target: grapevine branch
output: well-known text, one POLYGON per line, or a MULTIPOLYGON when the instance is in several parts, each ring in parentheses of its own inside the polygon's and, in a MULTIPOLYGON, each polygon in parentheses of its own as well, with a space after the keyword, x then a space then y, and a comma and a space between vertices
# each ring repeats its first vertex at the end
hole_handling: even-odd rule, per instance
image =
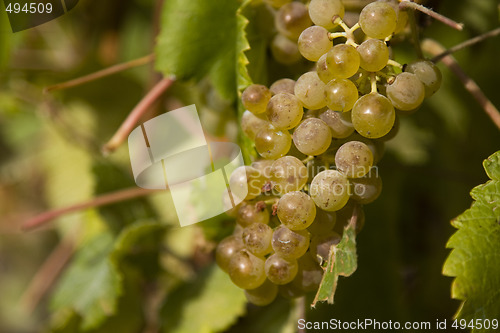
POLYGON ((445 16, 442 15, 432 10, 414 2, 408 0, 404 0, 400 2, 399 7, 401 9, 410 9, 417 10, 455 29, 460 31, 463 30, 463 23, 458 23, 445 16))
POLYGON ((141 66, 149 63, 154 60, 154 54, 151 54, 144 57, 127 62, 115 65, 93 73, 65 82, 53 85, 45 88, 44 91, 45 93, 53 91, 66 89, 74 87, 88 83, 132 68, 141 66))
MULTIPOLYGON (((467 91, 471 94, 482 107, 486 113, 491 119, 496 126, 500 129, 500 112, 488 98, 474 80, 467 75, 462 69, 454 58, 450 55, 444 55, 440 60, 457 76, 464 86, 467 91)), ((422 42, 423 49, 434 56, 440 55, 446 52, 446 49, 441 45, 435 41, 427 39, 422 42)))
POLYGON ((158 82, 149 92, 137 105, 131 112, 114 135, 103 148, 103 152, 106 154, 114 151, 123 143, 142 117, 148 110, 169 87, 175 82, 174 78, 168 77, 170 78, 165 78, 158 82))
POLYGON ((91 208, 103 206, 140 197, 148 195, 157 191, 134 187, 127 189, 118 191, 102 195, 85 202, 80 203, 66 207, 45 212, 30 219, 23 223, 22 229, 28 231, 40 227, 57 218, 63 215, 80 211, 91 208))

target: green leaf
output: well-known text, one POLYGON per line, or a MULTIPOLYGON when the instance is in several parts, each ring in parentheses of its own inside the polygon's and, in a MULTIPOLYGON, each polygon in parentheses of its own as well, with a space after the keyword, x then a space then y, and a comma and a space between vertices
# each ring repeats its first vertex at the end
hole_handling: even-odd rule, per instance
MULTIPOLYGON (((463 302, 456 316, 460 319, 489 319, 496 318, 500 312, 500 179, 500 150, 484 161, 483 166, 491 180, 473 189, 471 194, 475 201, 469 209, 452 221, 453 226, 459 230, 448 240, 447 247, 453 249, 446 261, 443 268, 443 275, 455 277, 452 286, 452 297, 463 302)), ((472 332, 484 332, 487 330, 475 329, 472 332)))
POLYGON ((322 280, 312 305, 314 307, 318 301, 326 301, 330 304, 334 304, 334 297, 337 286, 339 276, 349 277, 351 275, 356 271, 357 267, 356 240, 356 223, 355 219, 352 219, 344 229, 343 235, 341 240, 337 245, 333 245, 330 249, 330 254, 322 280))
POLYGON ((156 68, 165 75, 174 75, 183 80, 194 79, 198 80, 206 76, 210 75, 218 92, 227 99, 233 100, 236 96, 236 48, 238 25, 236 17, 236 12, 239 6, 239 0, 220 0, 216 1, 196 0, 169 0, 164 3, 161 22, 161 29, 156 50, 156 68))
POLYGON ((237 318, 245 313, 246 299, 242 290, 235 286, 227 275, 217 267, 211 266, 192 283, 184 284, 167 296, 167 299, 162 310, 163 324, 163 332, 176 333, 187 333, 196 332, 203 333, 223 331, 235 322, 237 318))

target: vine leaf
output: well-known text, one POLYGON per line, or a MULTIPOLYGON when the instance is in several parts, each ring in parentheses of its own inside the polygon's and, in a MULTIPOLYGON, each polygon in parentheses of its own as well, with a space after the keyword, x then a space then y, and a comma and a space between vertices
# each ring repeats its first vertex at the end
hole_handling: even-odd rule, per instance
POLYGON ((312 305, 314 307, 318 301, 326 301, 330 304, 334 304, 334 297, 337 286, 339 276, 349 277, 356 271, 357 267, 356 240, 356 219, 354 216, 349 223, 344 229, 343 235, 341 241, 336 245, 332 245, 326 268, 324 272, 323 277, 312 305))
MULTIPOLYGON (((471 196, 475 201, 469 209, 452 221, 452 225, 458 229, 448 242, 447 247, 453 249, 446 261, 443 268, 443 275, 455 277, 452 286, 452 297, 463 302, 456 316, 460 319, 494 319, 500 312, 500 150, 482 163, 490 179, 487 183, 475 187, 471 192, 471 196)), ((485 330, 475 329, 472 332, 482 332, 485 330)))
POLYGON ((245 313, 246 303, 246 299, 242 290, 235 286, 227 275, 217 267, 212 266, 201 274, 191 283, 183 284, 169 295, 162 309, 163 327, 163 331, 171 333, 210 332, 219 332, 223 331, 235 322, 237 318, 245 313))
POLYGON ((156 49, 156 68, 166 76, 175 75, 178 79, 185 80, 193 79, 198 80, 208 75, 212 78, 215 87, 220 94, 227 99, 233 100, 236 96, 236 46, 238 26, 236 14, 240 4, 239 0, 219 0, 215 1, 197 0, 169 0, 164 3, 162 11, 161 28, 156 49))

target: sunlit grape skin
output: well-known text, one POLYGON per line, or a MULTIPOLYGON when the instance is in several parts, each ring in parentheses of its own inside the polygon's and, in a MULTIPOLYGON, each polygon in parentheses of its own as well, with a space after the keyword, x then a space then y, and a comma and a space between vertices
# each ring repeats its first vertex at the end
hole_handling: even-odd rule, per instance
POLYGON ((262 187, 265 183, 265 180, 259 172, 255 169, 250 166, 241 166, 234 170, 230 175, 229 182, 232 193, 239 201, 252 199, 260 195, 262 187))
POLYGON ((326 123, 319 119, 315 118, 308 118, 301 123, 293 133, 293 141, 298 150, 304 154, 313 156, 322 154, 327 150, 331 142, 332 138, 330 129, 326 123))
POLYGON ((333 79, 326 85, 324 89, 325 93, 325 97, 328 108, 334 111, 346 112, 351 110, 358 98, 358 89, 351 80, 345 79, 333 79))
POLYGON ((283 194, 293 191, 297 191, 303 188, 308 179, 308 171, 304 164, 298 158, 291 156, 284 156, 284 157, 277 159, 273 164, 271 168, 271 175, 275 190, 280 193, 283 194))
POLYGON ((262 285, 254 289, 245 290, 245 295, 248 301, 253 304, 259 306, 264 306, 268 305, 274 301, 278 293, 278 286, 268 280, 266 280, 262 285))
POLYGON ((267 105, 266 112, 267 117, 273 126, 277 129, 282 129, 280 130, 295 128, 299 123, 303 116, 303 108, 299 99, 294 95, 287 93, 279 93, 272 97, 267 105))
POLYGON ((316 72, 308 72, 300 76, 297 81, 294 88, 294 92, 295 96, 299 99, 306 108, 314 110, 322 108, 326 105, 325 96, 325 85, 316 72))
POLYGON ((336 170, 325 170, 315 176, 310 186, 309 192, 311 197, 319 208, 328 211, 336 211, 342 208, 346 204, 349 199, 349 182, 346 176, 336 170))
POLYGON ((273 232, 272 246, 275 253, 284 258, 289 259, 296 259, 304 255, 309 247, 310 235, 307 230, 299 230, 293 231, 289 229, 282 225, 275 229, 274 234, 273 232))
POLYGON ((358 133, 367 138, 379 138, 387 134, 391 129, 395 120, 395 110, 390 100, 379 93, 374 92, 363 96, 356 102, 352 110, 352 120, 354 127, 358 133))
POLYGON ((264 127, 267 126, 269 122, 267 120, 260 117, 247 110, 243 114, 241 120, 241 126, 242 130, 250 139, 254 140, 257 133, 259 131, 264 127))
POLYGON ((380 2, 374 2, 365 6, 360 13, 359 23, 364 33, 369 37, 379 39, 383 39, 391 35, 395 31, 397 22, 397 15, 394 9, 388 3, 380 2))
POLYGON ((271 126, 269 126, 260 130, 257 134, 255 138, 255 145, 256 149, 260 155, 264 158, 269 159, 275 159, 284 156, 290 149, 292 140, 291 136, 288 131, 282 131, 278 130, 271 126))
POLYGON ((256 84, 252 84, 243 91, 242 96, 242 102, 245 108, 255 114, 265 113, 266 107, 268 103, 271 98, 271 93, 268 88, 262 85, 256 84))
POLYGON ((268 224, 269 222, 269 212, 265 206, 262 206, 251 203, 243 202, 238 211, 236 219, 236 222, 243 227, 247 227, 253 223, 257 223, 268 224))
POLYGON ((328 69, 333 75, 336 78, 346 79, 354 75, 358 71, 360 64, 360 57, 358 52, 353 46, 345 44, 338 44, 328 51, 326 59, 326 64, 328 69))
POLYGON ((247 250, 243 249, 233 255, 229 263, 228 273, 233 283, 243 289, 253 289, 258 287, 263 284, 266 279, 265 270, 265 262, 264 258, 253 255, 247 250))
POLYGON ((337 169, 349 178, 360 178, 367 174, 370 170, 373 164, 373 155, 369 147, 362 142, 356 141, 349 141, 341 146, 335 154, 335 162, 337 169))
POLYGON ((311 61, 316 61, 332 47, 332 43, 329 38, 329 34, 328 30, 320 26, 312 26, 303 31, 299 37, 298 42, 298 48, 303 57, 311 61))
POLYGON ((278 218, 285 226, 291 230, 303 230, 310 226, 314 221, 316 214, 316 207, 314 202, 309 195, 303 192, 296 191, 290 192, 281 197, 278 202, 277 211, 278 218))
POLYGON ((273 230, 267 224, 259 223, 253 223, 246 227, 243 231, 242 235, 242 239, 243 243, 248 251, 257 256, 264 256, 272 251, 271 243, 273 230))
POLYGON ((284 5, 280 8, 276 14, 275 19, 275 24, 277 31, 292 40, 297 40, 300 35, 307 27, 311 26, 312 22, 309 16, 307 8, 305 5, 297 1, 292 2, 284 5))
POLYGON ((309 4, 309 14, 314 24, 321 26, 329 30, 335 27, 333 20, 334 16, 344 17, 345 9, 342 1, 338 0, 312 0, 309 4))
POLYGON ((319 115, 319 118, 325 122, 330 128, 333 138, 340 139, 346 138, 354 133, 354 126, 352 125, 351 112, 339 112, 328 109, 319 115))
POLYGON ((318 76, 325 84, 329 82, 333 79, 335 78, 334 74, 328 70, 328 67, 326 62, 327 54, 327 53, 323 55, 322 55, 318 61, 317 62, 316 67, 316 71, 318 75, 318 76))
POLYGON ((415 74, 423 84, 425 89, 425 97, 429 97, 439 90, 440 86, 441 86, 442 76, 441 72, 437 66, 433 62, 426 60, 419 60, 409 64, 405 66, 405 72, 407 72, 415 74))
POLYGON ((407 72, 404 72, 397 75, 394 81, 387 86, 386 92, 387 96, 395 108, 404 111, 410 111, 416 109, 423 101, 425 97, 425 88, 423 84, 415 74, 407 72))
POLYGON ((289 283, 294 279, 297 274, 298 270, 298 264, 296 259, 286 259, 282 257, 277 254, 273 254, 266 259, 265 265, 265 269, 266 275, 269 280, 275 284, 279 285, 283 285, 289 283))
POLYGON ((389 59, 389 50, 387 46, 383 41, 376 39, 368 39, 361 44, 357 49, 357 50, 360 55, 360 67, 370 72, 376 72, 382 70, 386 66, 389 59))
POLYGON ((273 95, 275 95, 279 93, 285 93, 294 94, 295 81, 291 79, 287 78, 283 78, 285 79, 280 79, 276 81, 271 85, 269 89, 273 95))

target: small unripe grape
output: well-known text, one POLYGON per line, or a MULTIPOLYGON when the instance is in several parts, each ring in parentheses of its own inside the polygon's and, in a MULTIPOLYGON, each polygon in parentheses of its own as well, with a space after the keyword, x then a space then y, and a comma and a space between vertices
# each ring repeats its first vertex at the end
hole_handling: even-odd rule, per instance
POLYGON ((332 139, 332 135, 329 126, 323 121, 316 118, 310 118, 303 121, 295 130, 293 134, 293 141, 297 149, 303 154, 315 156, 324 153, 330 145, 332 139))
POLYGON ((311 61, 317 61, 323 54, 327 53, 332 46, 332 43, 329 38, 329 31, 324 28, 320 26, 313 26, 304 30, 299 37, 298 42, 298 48, 303 57, 311 61))
POLYGON ((439 69, 435 64, 430 61, 426 60, 421 60, 408 64, 405 68, 405 72, 407 72, 415 74, 423 84, 425 89, 425 97, 429 97, 439 90, 442 80, 442 75, 439 69))
POLYGON ((386 66, 389 59, 389 50, 386 44, 382 41, 378 39, 368 39, 361 44, 357 49, 357 50, 360 55, 360 67, 364 69, 369 72, 376 72, 382 70, 386 66))
POLYGON ((279 193, 284 194, 293 191, 297 191, 303 188, 308 179, 308 172, 306 166, 298 158, 291 156, 285 156, 278 159, 273 163, 271 170, 272 179, 275 188, 279 193))
POLYGON ((352 199, 353 199, 362 204, 368 204, 376 200, 379 196, 382 190, 382 181, 376 170, 375 171, 371 171, 363 177, 355 179, 351 179, 350 181, 352 188, 352 199))
POLYGON ((280 79, 276 81, 270 86, 270 90, 273 95, 275 95, 281 93, 285 93, 294 94, 295 81, 291 79, 287 78, 283 78, 285 79, 280 79))
POLYGON ((251 254, 248 250, 243 249, 233 255, 229 264, 228 273, 233 283, 237 286, 243 289, 253 289, 258 287, 263 284, 266 279, 265 268, 265 259, 251 254))
POLYGON ((319 208, 328 211, 336 211, 342 208, 348 202, 350 194, 349 182, 346 176, 336 170, 325 170, 315 176, 311 184, 309 191, 311 197, 319 208))
POLYGON ((273 234, 272 245, 273 249, 275 253, 284 258, 289 259, 297 259, 305 254, 309 246, 310 236, 308 230, 299 230, 293 231, 289 229, 282 225, 282 226, 276 228, 273 234))
POLYGON ((246 227, 243 231, 242 236, 242 240, 247 250, 257 256, 264 256, 272 251, 271 243, 273 231, 271 227, 266 224, 260 223, 253 223, 246 227))
POLYGON ((308 231, 313 235, 318 235, 325 234, 333 230, 336 222, 336 212, 328 212, 321 209, 316 209, 316 215, 315 219, 312 224, 308 227, 308 231))
POLYGON ((268 125, 269 123, 267 120, 255 115, 247 110, 242 114, 241 125, 242 130, 250 139, 254 140, 257 133, 259 131, 264 127, 268 125))
POLYGON ((297 274, 298 270, 298 264, 296 259, 286 259, 276 254, 274 254, 267 258, 265 265, 265 271, 268 279, 273 283, 278 285, 282 285, 286 284, 290 282, 294 279, 297 274))
POLYGON ((358 98, 358 90, 354 83, 347 79, 333 79, 326 85, 324 90, 325 92, 326 103, 329 109, 335 111, 346 112, 351 110, 358 98))
POLYGON ((329 82, 336 77, 334 75, 331 71, 328 70, 327 62, 326 64, 327 53, 323 55, 322 55, 318 61, 317 62, 316 67, 316 71, 318 75, 318 76, 324 83, 328 83, 329 82))
POLYGON ((333 23, 333 18, 336 16, 343 18, 344 17, 345 9, 343 4, 341 0, 312 0, 309 4, 309 14, 312 20, 316 25, 321 26, 329 30, 330 30, 336 26, 333 23))
POLYGON ((375 92, 363 96, 356 102, 352 110, 352 120, 354 127, 358 133, 367 138, 379 138, 387 134, 391 129, 395 120, 395 110, 390 100, 381 94, 375 92))
POLYGON ((297 40, 303 30, 310 26, 311 26, 312 22, 309 16, 307 8, 305 5, 297 1, 296 1, 286 4, 280 8, 276 14, 275 19, 275 24, 277 31, 292 40, 297 40))
POLYGON ((325 84, 321 80, 316 72, 308 72, 300 76, 295 85, 294 89, 294 93, 297 98, 302 102, 305 107, 309 109, 314 110, 322 108, 326 106, 325 95, 325 84))
POLYGON ((328 109, 319 115, 319 118, 325 122, 330 128, 332 135, 333 139, 342 139, 347 137, 354 133, 354 128, 351 117, 351 112, 339 112, 328 109))
POLYGON ((423 101, 425 97, 425 89, 423 84, 415 74, 407 72, 404 72, 397 75, 393 83, 389 84, 386 89, 387 96, 394 106, 396 108, 403 111, 410 111, 416 109, 423 101))
POLYGON ((252 84, 244 90, 241 98, 243 104, 245 108, 255 114, 265 113, 266 109, 268 103, 271 98, 271 93, 268 88, 262 85, 256 84, 252 84))
POLYGON ((367 174, 370 170, 373 164, 373 155, 369 147, 362 142, 356 141, 351 141, 344 144, 340 147, 335 155, 335 162, 337 169, 349 178, 360 178, 367 174))
POLYGON ((333 74, 335 78, 342 78, 346 79, 356 74, 359 68, 360 64, 360 57, 358 52, 353 46, 345 44, 337 44, 327 53, 326 62, 328 70, 333 74))
POLYGON ((297 191, 290 192, 281 197, 279 201, 278 200, 277 213, 278 217, 282 224, 291 230, 303 230, 310 226, 314 221, 316 214, 316 207, 314 202, 308 194, 297 191))
POLYGON ((278 286, 274 284, 267 279, 261 286, 254 289, 245 290, 245 295, 248 301, 253 304, 259 306, 264 306, 268 305, 274 301, 278 293, 278 286))
POLYGON ((217 264, 223 271, 228 272, 229 263, 233 255, 241 250, 244 246, 241 240, 234 236, 228 236, 221 241, 217 246, 215 253, 216 261, 217 264))
POLYGON ((310 246, 311 250, 311 254, 320 262, 327 261, 329 256, 330 250, 332 245, 336 245, 341 241, 341 236, 337 233, 331 230, 329 233, 312 237, 310 246))
POLYGON ((284 156, 290 150, 292 138, 288 131, 282 131, 276 129, 271 125, 260 130, 257 134, 255 138, 255 145, 256 149, 261 156, 267 159, 275 159, 284 156))
POLYGON ((359 23, 364 33, 369 37, 379 39, 384 39, 389 36, 395 31, 397 22, 397 16, 395 11, 389 3, 379 2, 374 2, 365 6, 360 13, 359 23))
POLYGON ((280 93, 272 97, 267 105, 266 113, 269 120, 276 129, 290 129, 296 127, 300 122, 303 116, 303 108, 299 99, 294 95, 286 93, 280 93))
POLYGON ((244 227, 247 227, 255 223, 268 224, 269 220, 270 214, 265 205, 261 205, 248 203, 243 203, 239 209, 237 214, 236 221, 238 224, 244 227))
POLYGON ((296 63, 302 59, 297 43, 291 40, 285 36, 281 34, 277 34, 272 40, 270 46, 273 57, 277 62, 286 65, 290 65, 296 63))

